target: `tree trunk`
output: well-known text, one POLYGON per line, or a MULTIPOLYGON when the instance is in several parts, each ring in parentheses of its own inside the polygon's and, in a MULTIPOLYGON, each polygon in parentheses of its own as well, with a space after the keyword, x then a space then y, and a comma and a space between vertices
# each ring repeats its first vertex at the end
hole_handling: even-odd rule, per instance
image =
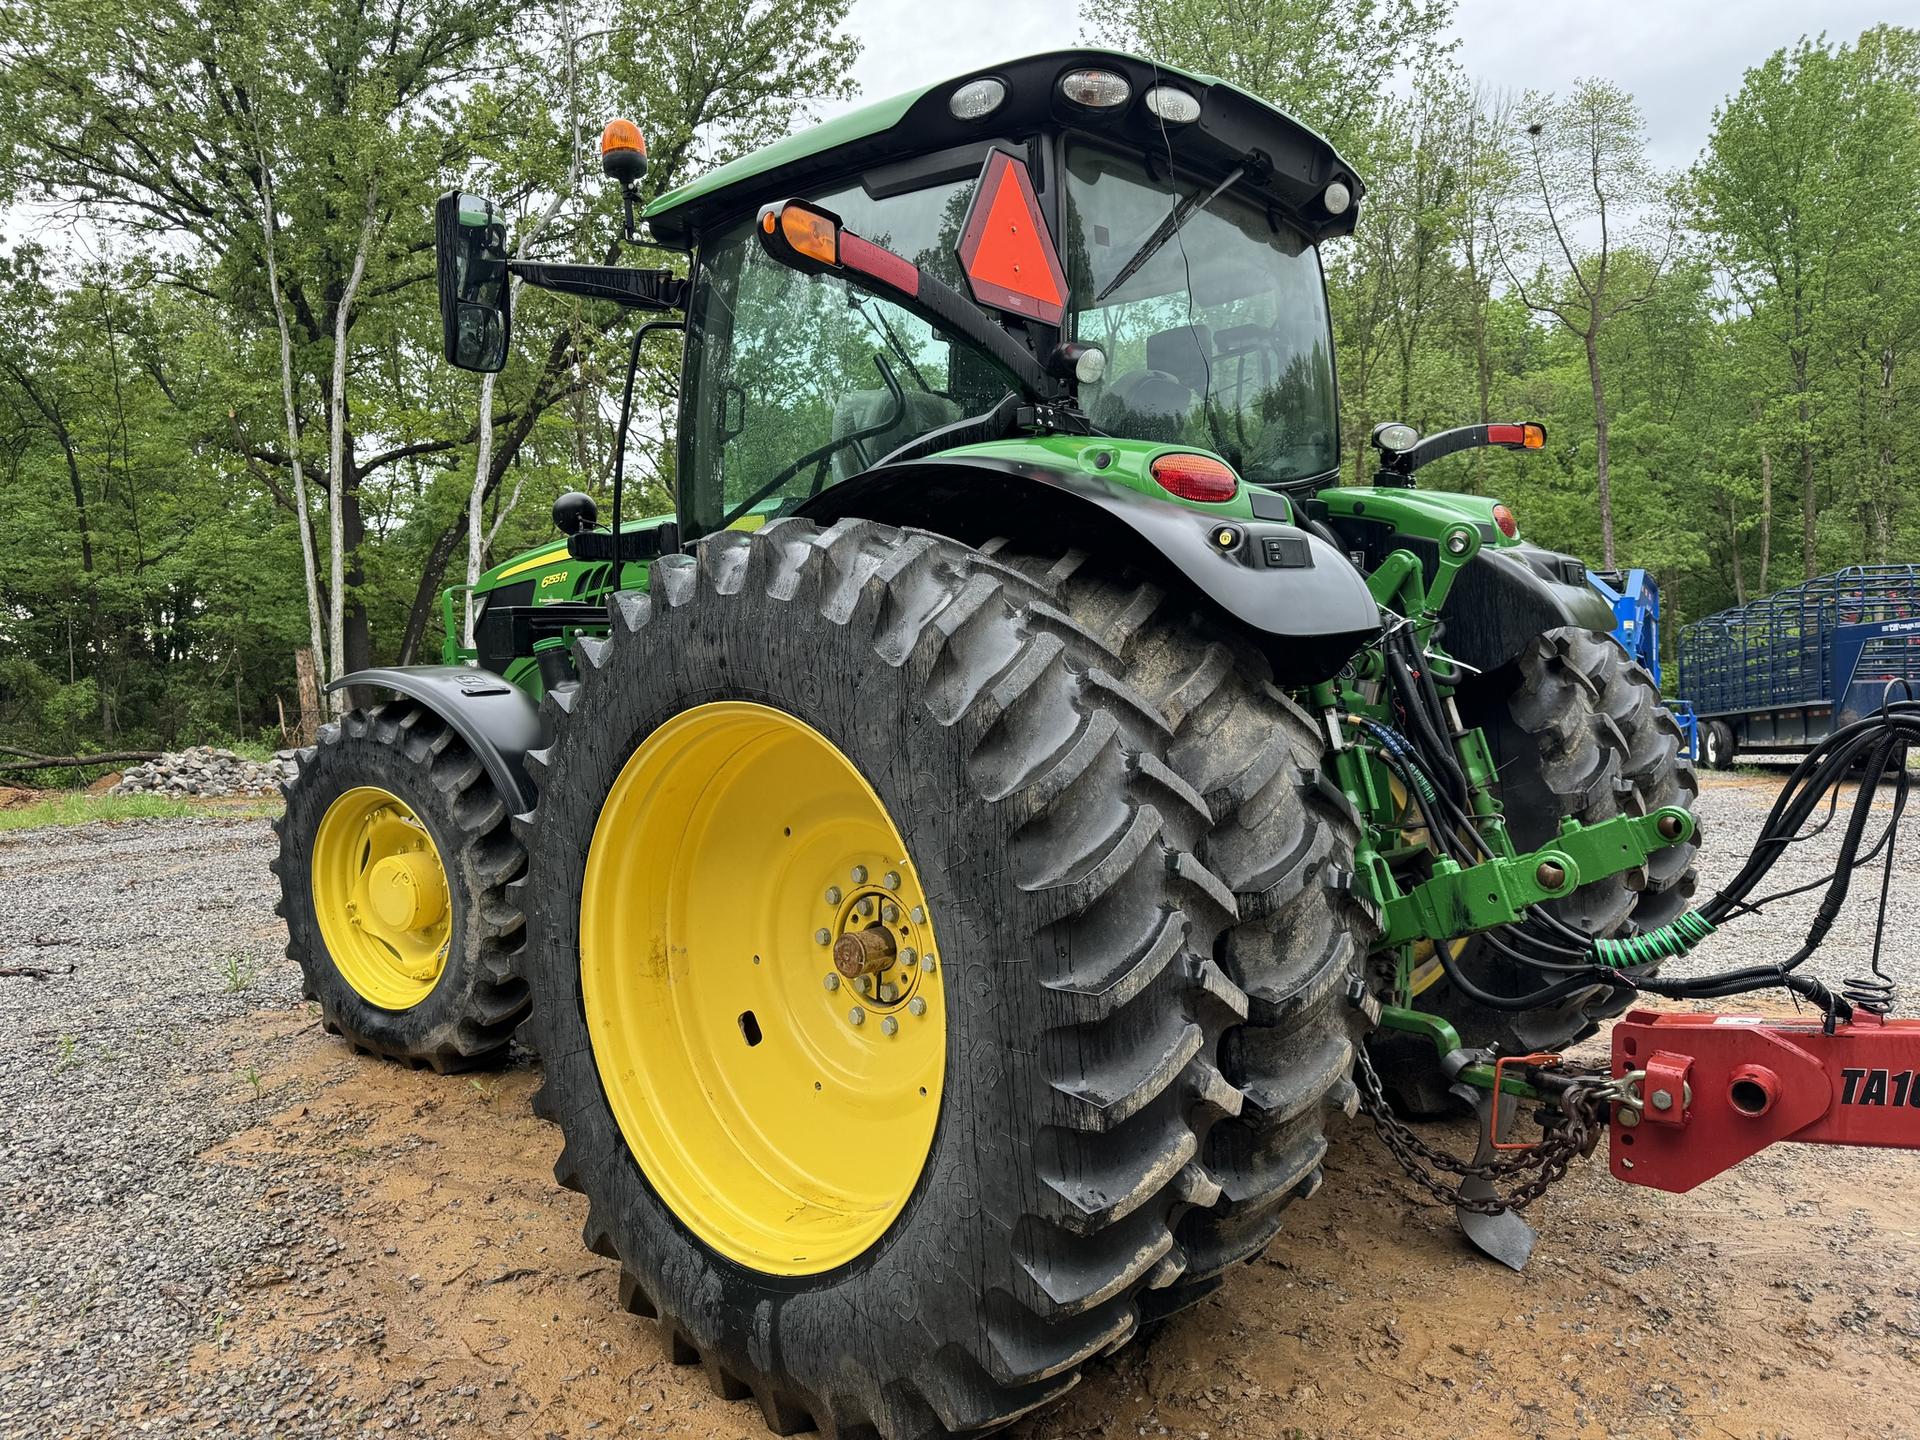
POLYGON ((1808 580, 1818 577, 1817 520, 1814 450, 1810 436, 1811 414, 1808 373, 1808 357, 1804 348, 1795 348, 1790 355, 1797 398, 1796 411, 1799 431, 1798 440, 1800 459, 1803 577, 1808 580))
POLYGON ((293 343, 277 274, 277 223, 271 176, 263 153, 260 158, 262 180, 264 247, 269 288, 279 336, 282 396, 293 484, 295 517, 300 540, 309 624, 310 658, 319 657, 324 670, 326 655, 316 553, 302 459, 293 365, 293 343))
MULTIPOLYGON (((345 464, 347 347, 352 305, 364 274, 375 227, 377 190, 369 185, 366 212, 350 273, 335 311, 332 378, 329 400, 330 476, 329 497, 330 573, 330 679, 337 679, 348 667, 345 615, 347 527, 346 523, 347 493, 352 481, 345 464)), ((335 691, 332 696, 336 714, 343 712, 348 702, 344 692, 335 691)))
POLYGON ((1734 498, 1730 493, 1727 497, 1728 514, 1730 567, 1735 590, 1736 604, 1745 605, 1746 597, 1743 573, 1743 564, 1734 498))
MULTIPOLYGON (((475 609, 471 587, 478 581, 492 536, 483 531, 483 506, 489 490, 497 487, 498 479, 491 476, 492 422, 495 374, 486 374, 481 387, 475 469, 468 505, 468 557, 465 582, 469 588, 464 600, 463 644, 472 647, 475 609)), ((530 249, 558 213, 566 199, 578 188, 582 153, 578 131, 578 93, 572 6, 561 0, 558 15, 568 118, 572 133, 567 179, 523 236, 516 250, 516 258, 525 259, 530 249)), ((505 519, 510 507, 495 518, 493 534, 505 519)), ((515 281, 509 276, 506 297, 510 304, 515 281)))
POLYGON ((1597 346, 1597 324, 1590 324, 1584 338, 1592 392, 1596 438, 1596 488, 1603 554, 1603 569, 1611 571, 1616 568, 1615 539, 1609 464, 1609 427, 1604 386, 1597 346))
POLYGON ((1895 458, 1892 442, 1894 407, 1895 350, 1891 344, 1882 347, 1880 359, 1879 429, 1881 438, 1877 454, 1877 477, 1874 486, 1874 563, 1884 565, 1890 562, 1892 548, 1893 516, 1897 484, 1894 472, 1895 458))
MULTIPOLYGON (((1800 464, 1802 491, 1802 538, 1804 579, 1814 579, 1820 574, 1817 543, 1817 516, 1814 451, 1810 441, 1803 437, 1800 443, 1800 464)), ((1801 407, 1804 416, 1807 407, 1804 398, 1801 407)))
POLYGON ((298 745, 310 748, 318 743, 318 733, 323 717, 322 699, 318 679, 318 667, 315 651, 309 647, 300 647, 295 650, 296 684, 299 712, 298 745))

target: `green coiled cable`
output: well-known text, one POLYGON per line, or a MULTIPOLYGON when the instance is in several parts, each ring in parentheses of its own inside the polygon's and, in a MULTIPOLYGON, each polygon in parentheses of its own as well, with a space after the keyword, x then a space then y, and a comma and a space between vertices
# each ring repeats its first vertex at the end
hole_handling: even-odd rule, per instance
POLYGON ((1594 939, 1592 955, 1595 961, 1610 968, 1623 969, 1646 965, 1686 955, 1717 928, 1697 911, 1687 910, 1666 925, 1628 937, 1594 939))

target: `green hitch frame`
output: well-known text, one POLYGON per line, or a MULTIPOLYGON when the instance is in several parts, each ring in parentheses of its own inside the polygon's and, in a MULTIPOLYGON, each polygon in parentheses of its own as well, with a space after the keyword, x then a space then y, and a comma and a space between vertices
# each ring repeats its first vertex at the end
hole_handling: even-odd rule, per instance
POLYGON ((1553 844, 1528 854, 1496 857, 1465 868, 1446 858, 1435 859, 1433 876, 1383 905, 1382 928, 1375 949, 1391 949, 1426 938, 1439 943, 1470 933, 1520 922, 1529 906, 1569 894, 1588 878, 1600 878, 1641 866, 1654 852, 1689 840, 1696 826, 1690 812, 1678 807, 1664 807, 1645 816, 1624 815, 1587 825, 1570 818, 1563 821, 1553 844))

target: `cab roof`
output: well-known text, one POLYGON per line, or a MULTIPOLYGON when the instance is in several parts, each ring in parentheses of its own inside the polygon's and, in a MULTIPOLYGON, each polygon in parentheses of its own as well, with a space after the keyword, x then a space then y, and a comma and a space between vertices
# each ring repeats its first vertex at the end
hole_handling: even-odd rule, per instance
POLYGON ((1363 188, 1352 169, 1323 137, 1256 96, 1226 81, 1116 51, 1082 48, 1025 57, 870 104, 745 155, 658 197, 645 208, 645 219, 662 244, 692 246, 703 231, 733 223, 759 204, 806 192, 822 180, 922 158, 933 169, 979 166, 990 141, 1009 146, 1038 131, 1065 129, 1134 146, 1155 157, 1170 153, 1179 168, 1221 178, 1243 165, 1247 173, 1236 188, 1274 204, 1315 241, 1351 233, 1363 188), (1131 87, 1128 101, 1112 110, 1094 111, 1065 99, 1058 83, 1070 70, 1094 68, 1121 73, 1131 87), (979 120, 957 120, 948 105, 956 89, 989 77, 1007 87, 1002 103, 979 120), (1176 86, 1200 101, 1200 115, 1188 124, 1164 123, 1145 106, 1146 93, 1160 84, 1176 86), (1321 197, 1335 179, 1346 184, 1352 199, 1339 214, 1329 212, 1321 197))

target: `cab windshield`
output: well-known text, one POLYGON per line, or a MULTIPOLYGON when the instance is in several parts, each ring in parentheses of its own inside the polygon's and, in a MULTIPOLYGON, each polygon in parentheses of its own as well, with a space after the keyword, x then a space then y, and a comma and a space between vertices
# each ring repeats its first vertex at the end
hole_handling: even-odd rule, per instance
POLYGON ((1139 159, 1084 145, 1069 146, 1063 252, 1071 290, 1069 325, 1076 339, 1101 346, 1108 356, 1105 380, 1081 389, 1081 403, 1097 428, 1116 436, 1194 445, 1217 452, 1254 483, 1281 486, 1325 475, 1338 467, 1338 430, 1329 320, 1317 253, 1301 234, 1265 208, 1240 197, 1234 189, 1179 173, 1151 175, 1139 159))

